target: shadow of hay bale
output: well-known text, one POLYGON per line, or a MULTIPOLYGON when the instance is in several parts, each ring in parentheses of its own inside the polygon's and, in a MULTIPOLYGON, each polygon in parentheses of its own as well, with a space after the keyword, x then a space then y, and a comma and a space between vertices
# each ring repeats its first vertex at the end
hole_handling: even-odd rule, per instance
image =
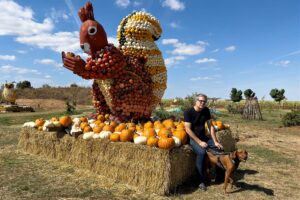
POLYGON ((81 136, 75 138, 65 134, 64 132, 43 132, 28 128, 24 128, 21 132, 18 147, 29 153, 41 155, 45 157, 69 163, 92 171, 103 176, 114 179, 129 185, 134 189, 142 191, 152 192, 162 195, 168 195, 178 187, 190 179, 196 173, 195 166, 195 155, 192 151, 189 145, 185 145, 179 148, 175 148, 171 150, 164 150, 147 146, 133 144, 135 143, 112 142, 106 139, 83 140, 81 136))

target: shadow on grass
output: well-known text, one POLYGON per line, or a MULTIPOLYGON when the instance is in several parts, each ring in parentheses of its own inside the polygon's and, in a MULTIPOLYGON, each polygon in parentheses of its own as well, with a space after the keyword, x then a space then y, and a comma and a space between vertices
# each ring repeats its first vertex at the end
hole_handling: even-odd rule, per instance
POLYGON ((237 182, 237 185, 238 189, 234 191, 230 192, 233 193, 235 193, 239 192, 252 190, 254 191, 261 192, 265 193, 265 194, 270 196, 274 196, 274 191, 271 189, 266 188, 258 185, 256 184, 250 184, 243 182, 237 182))

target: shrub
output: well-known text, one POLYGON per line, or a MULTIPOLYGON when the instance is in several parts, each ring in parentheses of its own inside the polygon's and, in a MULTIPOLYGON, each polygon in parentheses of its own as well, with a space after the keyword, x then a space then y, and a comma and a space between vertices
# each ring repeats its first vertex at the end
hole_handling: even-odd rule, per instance
POLYGON ((300 126, 300 111, 293 111, 291 112, 286 114, 282 117, 282 121, 283 125, 287 127, 292 126, 300 126))

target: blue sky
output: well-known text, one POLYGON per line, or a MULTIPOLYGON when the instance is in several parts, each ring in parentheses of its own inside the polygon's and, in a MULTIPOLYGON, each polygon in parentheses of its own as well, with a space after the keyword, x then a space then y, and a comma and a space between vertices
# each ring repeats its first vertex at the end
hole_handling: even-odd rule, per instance
MULTIPOLYGON (((118 26, 123 17, 135 10, 144 10, 150 13, 160 20, 163 31, 162 35, 157 44, 162 52, 168 71, 168 87, 163 98, 183 97, 194 92, 202 92, 211 97, 229 98, 230 90, 234 87, 243 91, 250 88, 256 93, 258 98, 272 99, 268 94, 272 88, 285 89, 285 96, 290 100, 300 100, 300 0, 294 0, 166 0, 93 0, 95 18, 104 26, 110 41, 117 45, 116 34, 118 26)), ((76 11, 87 2, 80 0, 51 0, 47 1, 29 0, 0 0, 0 82, 29 80, 34 87, 41 87, 44 83, 53 86, 67 86, 73 83, 84 86, 91 86, 91 81, 81 79, 62 67, 60 51, 72 51, 84 57, 79 45, 78 33, 80 21, 76 11)))

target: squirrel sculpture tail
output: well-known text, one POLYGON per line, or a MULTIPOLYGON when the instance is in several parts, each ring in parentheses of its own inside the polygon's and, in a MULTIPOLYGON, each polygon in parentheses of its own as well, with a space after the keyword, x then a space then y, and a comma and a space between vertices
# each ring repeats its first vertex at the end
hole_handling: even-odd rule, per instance
POLYGON ((142 56, 148 58, 145 64, 145 68, 147 72, 151 77, 152 82, 150 86, 153 91, 150 105, 150 109, 152 112, 159 103, 160 103, 161 99, 164 94, 167 84, 167 73, 165 64, 161 52, 155 43, 155 41, 159 39, 162 31, 159 21, 149 13, 138 11, 140 12, 134 12, 124 18, 121 22, 118 28, 118 39, 120 46, 120 48, 124 53, 142 56))

